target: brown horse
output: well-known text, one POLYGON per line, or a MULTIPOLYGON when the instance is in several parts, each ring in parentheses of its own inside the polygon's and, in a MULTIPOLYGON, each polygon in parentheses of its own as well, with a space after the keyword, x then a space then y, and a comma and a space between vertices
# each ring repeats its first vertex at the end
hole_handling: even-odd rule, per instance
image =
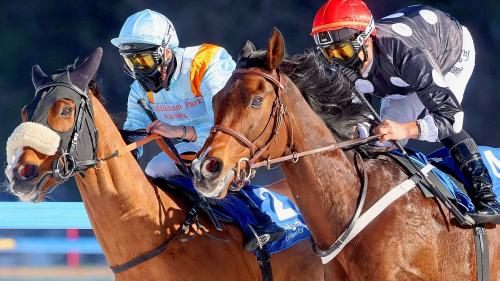
MULTIPOLYGON (((300 55, 295 61, 284 61, 284 41, 279 31, 274 30, 268 42, 268 51, 257 51, 249 41, 241 51, 237 69, 226 85, 213 100, 216 124, 196 163, 197 189, 203 193, 222 199, 236 175, 247 172, 249 162, 279 157, 291 152, 301 152, 337 143, 338 139, 310 107, 295 84, 304 86, 300 90, 327 91, 328 95, 339 95, 339 100, 351 100, 351 92, 337 82, 340 77, 327 78, 318 62, 312 63, 300 55), (293 82, 284 72, 298 79, 293 82)), ((472 229, 460 228, 452 224, 450 216, 442 211, 434 200, 425 199, 419 190, 413 189, 392 204, 345 247, 336 258, 327 264, 325 270, 326 280, 476 280, 474 234, 472 229)), ((354 152, 338 149, 284 162, 282 166, 293 195, 319 249, 326 249, 332 245, 349 224, 354 214, 360 192, 360 178, 353 163, 354 152)), ((378 159, 363 160, 368 176, 368 190, 364 210, 371 206, 386 193, 408 177, 393 161, 378 159)), ((487 232, 489 239, 491 280, 500 280, 500 230, 490 228, 487 232)), ((341 118, 354 104, 324 105, 336 107, 341 118)))
MULTIPOLYGON (((93 124, 100 137, 95 145, 97 159, 101 159, 126 145, 109 115, 97 98, 98 93, 91 78, 95 75, 103 52, 99 47, 90 58, 75 69, 48 78, 37 65, 33 70, 33 83, 38 90, 34 100, 23 111, 23 124, 34 131, 25 128, 24 139, 12 135, 11 145, 12 153, 6 172, 12 192, 25 201, 41 201, 47 192, 69 175, 61 164, 59 171, 55 173, 53 163, 58 160, 70 166, 69 158, 59 158, 65 146, 65 133, 72 132, 79 114, 79 106, 83 89, 88 89, 88 96, 94 118, 84 119, 77 143, 76 157, 89 154, 92 160, 93 124), (47 112, 46 127, 30 123, 44 108, 47 112), (47 143, 54 137, 55 131, 61 134, 61 145, 47 143), (66 73, 69 78, 61 82, 52 80, 66 73), (56 148, 57 152, 52 156, 49 151, 56 148), (79 87, 74 89, 67 81, 79 87)), ((95 164, 97 167, 89 168, 76 175, 76 181, 96 236, 111 266, 122 264, 157 247, 173 237, 185 220, 187 208, 179 199, 163 192, 148 180, 130 152, 95 164)), ((259 267, 253 254, 243 251, 243 236, 234 225, 223 225, 223 232, 217 232, 205 216, 200 215, 200 222, 207 230, 202 232, 193 222, 187 234, 182 234, 180 238, 195 236, 191 241, 172 240, 165 251, 153 258, 116 275, 116 280, 262 280, 259 267), (229 241, 225 243, 209 238, 205 232, 229 241)), ((272 256, 271 261, 275 280, 323 280, 323 267, 319 259, 313 255, 309 242, 305 241, 290 249, 272 256)))

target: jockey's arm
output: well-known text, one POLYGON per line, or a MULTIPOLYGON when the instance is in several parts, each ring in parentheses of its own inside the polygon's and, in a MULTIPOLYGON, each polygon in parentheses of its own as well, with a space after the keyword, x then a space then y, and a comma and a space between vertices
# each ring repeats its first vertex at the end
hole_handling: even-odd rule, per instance
POLYGON ((449 88, 448 88, 438 65, 428 51, 421 49, 412 49, 404 55, 400 63, 401 78, 414 89, 418 98, 431 116, 418 120, 412 120, 405 123, 399 123, 388 121, 377 127, 373 132, 387 134, 382 140, 398 140, 410 138, 435 141, 436 135, 431 132, 437 128, 437 139, 441 139, 461 131, 463 114, 459 103, 449 88))
MULTIPOLYGON (((123 129, 132 131, 146 128, 151 122, 149 118, 137 101, 140 99, 147 99, 139 84, 135 81, 131 86, 128 98, 127 107, 127 115, 126 120, 123 126, 123 129)), ((141 156, 143 151, 142 147, 138 147, 136 154, 139 158, 141 156)), ((131 141, 136 141, 134 140, 128 140, 131 141)))

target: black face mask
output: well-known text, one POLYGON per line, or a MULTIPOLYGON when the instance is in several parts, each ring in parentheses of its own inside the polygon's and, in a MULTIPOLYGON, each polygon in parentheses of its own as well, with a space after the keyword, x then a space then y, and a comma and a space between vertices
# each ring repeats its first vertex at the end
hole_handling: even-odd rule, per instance
POLYGON ((362 46, 360 52, 363 52, 364 54, 364 60, 361 60, 359 57, 359 52, 355 55, 353 59, 345 63, 340 63, 342 64, 346 67, 348 67, 352 69, 360 74, 361 74, 361 70, 363 66, 364 62, 368 61, 367 60, 367 54, 366 47, 364 46, 362 46))
POLYGON ((165 61, 162 59, 160 57, 156 63, 161 65, 160 70, 156 67, 151 71, 146 73, 138 69, 134 69, 134 77, 139 83, 146 92, 152 91, 156 93, 163 89, 169 90, 170 81, 173 73, 176 67, 176 62, 175 55, 173 55, 171 60, 165 61))
POLYGON ((147 92, 151 91, 156 93, 157 92, 164 88, 164 82, 161 81, 161 75, 160 70, 159 72, 157 68, 151 72, 147 74, 143 73, 142 71, 134 70, 134 76, 135 78, 143 88, 146 92, 147 92))

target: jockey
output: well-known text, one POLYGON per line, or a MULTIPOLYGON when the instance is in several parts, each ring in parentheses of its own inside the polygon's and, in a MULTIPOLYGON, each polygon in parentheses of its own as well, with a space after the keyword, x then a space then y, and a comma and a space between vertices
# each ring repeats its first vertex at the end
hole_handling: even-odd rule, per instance
MULTIPOLYGON (((404 8, 374 23, 372 14, 364 2, 360 0, 330 0, 319 9, 315 17, 311 34, 326 63, 331 66, 337 66, 356 74, 355 87, 363 94, 373 94, 382 98, 380 111, 383 123, 374 128, 372 132, 384 134, 379 141, 416 139, 432 142, 440 141, 449 150, 450 154, 471 185, 470 193, 477 210, 477 216, 490 221, 500 218, 500 206, 492 191, 492 180, 479 153, 476 143, 462 128, 464 115, 460 104, 468 81, 474 68, 475 54, 474 44, 468 29, 446 13, 428 6, 416 5, 404 8)), ((361 137, 363 130, 358 130, 361 137)))
MULTIPOLYGON (((147 8, 128 17, 123 26, 118 37, 111 40, 112 44, 118 47, 126 73, 135 79, 130 88, 127 116, 123 129, 132 131, 145 128, 148 133, 156 133, 168 138, 175 138, 182 141, 175 146, 180 153, 197 152, 203 145, 214 122, 214 116, 212 108, 212 97, 223 87, 235 68, 235 63, 226 50, 221 47, 209 44, 184 48, 179 47, 179 41, 173 25, 165 16, 147 8), (137 102, 143 98, 158 117, 157 121, 151 122, 147 115, 137 102)), ((245 242, 245 249, 254 250, 258 245, 258 241, 270 241, 280 239, 285 231, 273 223, 269 217, 253 204, 247 196, 238 194, 250 207, 258 224, 252 227, 256 235, 245 242)), ((164 153, 160 153, 149 162, 145 170, 146 174, 154 178, 167 178, 180 174, 173 160, 164 153)))

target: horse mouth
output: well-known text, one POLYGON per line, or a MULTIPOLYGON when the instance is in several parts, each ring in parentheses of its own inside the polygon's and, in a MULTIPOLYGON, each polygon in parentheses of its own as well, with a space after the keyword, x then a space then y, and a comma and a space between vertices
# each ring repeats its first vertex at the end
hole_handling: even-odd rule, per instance
POLYGON ((39 191, 32 182, 23 181, 15 180, 17 179, 13 179, 8 181, 9 182, 9 186, 10 192, 21 200, 21 201, 26 202, 36 202, 39 197, 40 193, 39 191))
POLYGON ((15 168, 8 164, 5 170, 5 174, 7 179, 8 189, 12 194, 19 198, 20 201, 27 202, 40 202, 44 200, 46 193, 49 178, 50 178, 48 174, 43 174, 31 180, 19 180, 14 177, 14 169, 15 168))
POLYGON ((202 179, 201 181, 195 181, 195 187, 199 193, 206 197, 210 198, 221 199, 225 197, 227 193, 229 186, 233 179, 235 175, 235 171, 233 169, 229 169, 223 177, 219 177, 218 179, 210 181, 206 179, 202 179))

